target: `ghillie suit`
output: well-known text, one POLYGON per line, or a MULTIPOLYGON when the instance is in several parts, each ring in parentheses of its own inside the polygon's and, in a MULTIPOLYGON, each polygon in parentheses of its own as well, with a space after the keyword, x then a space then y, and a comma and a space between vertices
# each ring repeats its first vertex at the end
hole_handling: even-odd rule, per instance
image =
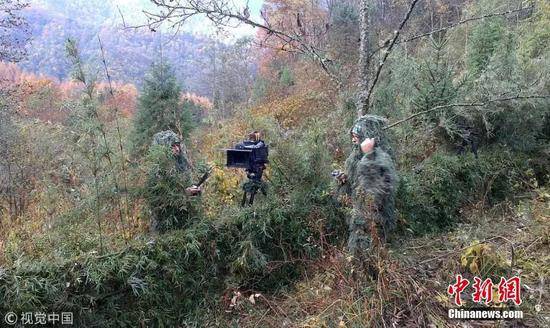
POLYGON ((383 129, 387 122, 384 118, 372 115, 366 115, 357 120, 350 131, 358 136, 360 141, 353 149, 345 164, 347 180, 339 186, 338 191, 340 195, 351 198, 352 212, 348 222, 349 233, 348 250, 353 254, 357 254, 369 248, 371 241, 371 234, 370 227, 375 225, 381 238, 385 238, 387 232, 395 226, 395 204, 394 197, 397 184, 397 178, 393 161, 390 155, 391 149, 383 129), (363 153, 359 144, 367 138, 375 138, 375 145, 371 152, 363 153))
POLYGON ((176 162, 176 166, 179 171, 184 173, 188 171, 190 167, 189 161, 187 157, 187 151, 184 144, 182 144, 180 138, 174 132, 170 130, 159 132, 154 135, 152 146, 156 145, 165 146, 171 148, 175 145, 179 145, 180 149, 180 153, 178 155, 174 155, 176 162))
POLYGON ((174 132, 167 130, 155 134, 153 142, 149 150, 147 161, 150 167, 145 190, 145 198, 149 206, 151 213, 151 231, 164 232, 168 230, 181 228, 191 221, 191 219, 197 215, 197 197, 190 197, 185 193, 186 188, 192 185, 191 178, 191 171, 187 153, 183 144, 174 132), (173 151, 178 148, 178 152, 173 151))

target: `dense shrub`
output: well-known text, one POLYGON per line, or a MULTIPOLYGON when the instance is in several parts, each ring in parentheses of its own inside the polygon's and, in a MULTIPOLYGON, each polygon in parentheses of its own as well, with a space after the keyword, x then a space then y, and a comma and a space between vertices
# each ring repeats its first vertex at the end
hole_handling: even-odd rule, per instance
POLYGON ((512 196, 531 187, 535 180, 535 168, 541 169, 534 159, 539 157, 509 151, 501 147, 479 153, 479 158, 475 158, 472 154, 461 156, 437 153, 425 161, 413 172, 401 172, 396 202, 401 218, 415 233, 433 232, 449 226, 458 221, 462 207, 481 201, 491 204, 512 196))
POLYGON ((283 202, 275 200, 265 202, 253 209, 246 209, 239 211, 231 221, 222 224, 219 229, 219 233, 226 235, 218 238, 220 248, 226 253, 232 275, 231 280, 238 285, 244 285, 250 288, 264 290, 273 290, 284 286, 298 277, 308 262, 314 259, 321 253, 321 249, 329 243, 336 243, 342 235, 342 228, 343 218, 331 197, 327 195, 310 194, 305 196, 296 196, 298 204, 293 203, 294 199, 283 202))
POLYGON ((99 256, 92 253, 81 257, 54 261, 17 261, 9 271, 0 270, 0 312, 42 311, 47 312, 74 311, 78 326, 125 327, 135 327, 137 323, 156 326, 165 325, 173 325, 177 322, 182 322, 189 311, 205 301, 209 292, 215 290, 222 280, 218 279, 212 256, 205 241, 209 231, 208 226, 199 223, 189 229, 177 231, 147 243, 142 240, 135 242, 123 251, 99 256))

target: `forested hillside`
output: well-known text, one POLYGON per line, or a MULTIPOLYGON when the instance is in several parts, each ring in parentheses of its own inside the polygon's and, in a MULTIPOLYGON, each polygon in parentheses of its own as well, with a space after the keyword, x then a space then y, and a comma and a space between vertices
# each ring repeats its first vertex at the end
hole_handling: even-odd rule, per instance
POLYGON ((381 0, 278 0, 255 1, 177 1, 125 2, 81 1, 72 2, 0 0, 1 15, 0 87, 0 322, 28 326, 28 313, 70 313, 76 327, 546 327, 550 325, 548 282, 550 273, 550 5, 547 1, 489 0, 381 0), (258 168, 230 168, 226 150, 247 139, 257 149, 259 136, 270 147, 268 160, 255 181, 258 168), (523 317, 505 320, 461 320, 449 318, 449 309, 521 310, 523 317), (376 181, 360 171, 381 153, 383 169, 374 170, 392 188, 382 191, 369 189, 376 181), (199 18, 219 29, 215 35, 190 35, 181 29, 199 18), (475 277, 493 281, 478 302, 472 299, 475 277), (226 39, 227 33, 242 25, 255 28, 255 36, 226 39), (501 284, 512 277, 521 278, 519 302, 501 284), (378 208, 386 208, 396 223, 392 231, 381 224, 378 208), (362 224, 366 246, 355 252, 354 228, 362 224), (119 23, 121 12, 127 13, 128 26, 142 17, 146 27, 130 30, 119 23), (453 293, 459 275, 473 283, 460 294, 453 293), (358 192, 340 193, 347 179, 358 192), (391 200, 391 208, 378 205, 380 194, 391 200), (254 203, 243 207, 243 199, 254 190, 254 203), (148 14, 138 10, 138 2, 152 11, 148 14), (357 174, 350 173, 359 157, 357 174))
MULTIPOLYGON (((18 64, 22 69, 37 74, 43 74, 62 81, 70 78, 70 65, 64 53, 64 43, 68 37, 79 41, 79 45, 82 56, 90 65, 99 67, 100 61, 98 38, 100 38, 106 50, 106 59, 109 60, 112 78, 117 81, 134 84, 140 86, 148 67, 160 56, 174 67, 175 74, 185 87, 185 91, 211 97, 217 91, 213 90, 213 75, 223 75, 226 80, 231 79, 232 83, 240 82, 232 71, 236 69, 248 76, 255 72, 255 65, 246 59, 250 50, 246 40, 241 41, 241 46, 231 46, 219 40, 212 40, 200 35, 195 36, 184 32, 176 34, 170 30, 153 31, 147 28, 133 28, 143 23, 136 19, 125 18, 115 2, 107 1, 35 1, 21 15, 26 18, 32 38, 30 43, 28 56, 18 64)), ((135 16, 139 16, 140 12, 136 10, 135 16)), ((238 86, 246 89, 245 85, 238 86)))

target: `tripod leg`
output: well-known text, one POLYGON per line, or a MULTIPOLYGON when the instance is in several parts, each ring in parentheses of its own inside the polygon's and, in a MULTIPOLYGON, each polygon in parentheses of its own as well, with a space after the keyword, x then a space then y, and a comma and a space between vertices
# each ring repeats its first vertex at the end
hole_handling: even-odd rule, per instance
POLYGON ((256 192, 257 191, 253 191, 251 194, 249 202, 250 207, 252 204, 253 206, 254 199, 256 192))

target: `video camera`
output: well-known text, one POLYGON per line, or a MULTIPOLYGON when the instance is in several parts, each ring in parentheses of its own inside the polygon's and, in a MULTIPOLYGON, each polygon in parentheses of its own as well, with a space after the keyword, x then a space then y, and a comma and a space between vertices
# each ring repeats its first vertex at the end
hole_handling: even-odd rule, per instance
POLYGON ((232 149, 226 149, 226 166, 229 167, 242 168, 246 169, 250 179, 261 179, 261 174, 265 168, 265 164, 269 163, 268 159, 269 147, 261 140, 253 141, 249 139, 238 144, 232 149))
POLYGON ((244 168, 246 171, 248 180, 242 187, 244 192, 241 206, 252 205, 257 192, 260 191, 267 196, 266 187, 262 179, 263 172, 269 162, 268 159, 269 148, 260 137, 260 134, 257 130, 249 134, 249 140, 246 140, 236 145, 231 149, 226 149, 226 167, 244 168))

